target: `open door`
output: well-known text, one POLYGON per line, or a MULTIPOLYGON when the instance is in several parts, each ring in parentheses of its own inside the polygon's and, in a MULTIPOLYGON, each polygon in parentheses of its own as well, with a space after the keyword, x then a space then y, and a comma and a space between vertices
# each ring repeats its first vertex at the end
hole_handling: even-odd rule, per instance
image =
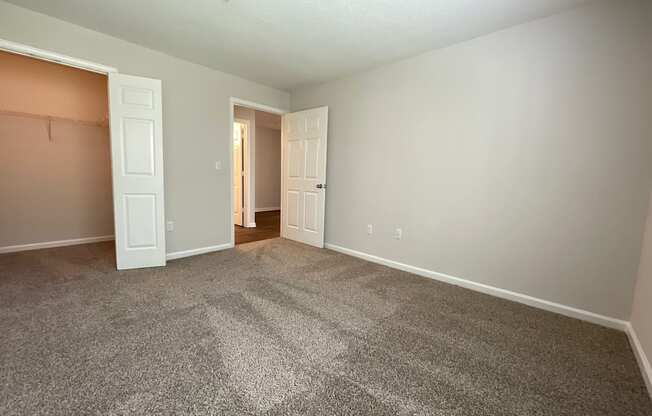
POLYGON ((162 114, 161 81, 115 73, 110 73, 109 78, 109 97, 113 190, 117 269, 127 269, 166 265, 164 213, 164 184, 162 138, 162 114))
POLYGON ((234 225, 243 226, 243 152, 244 146, 243 125, 242 123, 235 121, 233 130, 234 134, 233 141, 234 141, 233 148, 234 155, 233 156, 233 169, 234 206, 234 225))
POLYGON ((325 207, 328 106, 298 112, 285 114, 282 119, 282 168, 281 235, 286 238, 322 248, 324 244, 324 225, 325 207))

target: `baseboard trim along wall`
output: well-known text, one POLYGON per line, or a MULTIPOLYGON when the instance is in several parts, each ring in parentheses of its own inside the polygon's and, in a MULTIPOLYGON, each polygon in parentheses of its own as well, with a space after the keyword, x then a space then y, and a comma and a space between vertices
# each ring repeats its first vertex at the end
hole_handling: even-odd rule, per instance
POLYGON ((281 208, 279 207, 266 207, 262 208, 255 208, 255 212, 261 212, 276 211, 280 211, 281 208))
POLYGON ((188 250, 168 253, 166 255, 166 260, 172 260, 203 254, 229 249, 234 247, 234 244, 230 243, 225 244, 217 245, 188 250))
POLYGON ((560 304, 511 291, 475 282, 449 275, 402 263, 332 244, 326 243, 325 247, 334 251, 400 270, 465 288, 523 304, 596 324, 626 332, 628 322, 560 304))
POLYGON ((626 332, 630 341, 631 346, 642 373, 643 378, 646 384, 650 396, 652 397, 652 367, 648 358, 631 323, 627 322, 626 325, 626 332))
POLYGON ((74 239, 60 240, 28 244, 0 247, 0 254, 4 253, 8 253, 42 249, 68 246, 101 242, 114 240, 114 235, 108 235, 106 236, 102 236, 79 238, 74 239))

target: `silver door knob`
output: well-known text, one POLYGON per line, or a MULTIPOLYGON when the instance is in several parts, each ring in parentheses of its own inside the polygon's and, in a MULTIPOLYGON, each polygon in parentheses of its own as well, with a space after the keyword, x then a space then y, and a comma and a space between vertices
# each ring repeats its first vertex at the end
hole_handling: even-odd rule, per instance
POLYGON ((325 184, 317 184, 316 187, 318 189, 326 189, 327 187, 327 185, 325 184))

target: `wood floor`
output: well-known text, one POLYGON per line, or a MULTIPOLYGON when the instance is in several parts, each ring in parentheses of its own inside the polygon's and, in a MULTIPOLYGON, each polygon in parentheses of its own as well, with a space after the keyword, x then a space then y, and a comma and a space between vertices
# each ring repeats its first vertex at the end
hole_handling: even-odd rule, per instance
POLYGON ((260 212, 255 214, 256 228, 247 228, 235 225, 235 245, 240 244, 280 237, 280 211, 269 211, 267 212, 260 212))

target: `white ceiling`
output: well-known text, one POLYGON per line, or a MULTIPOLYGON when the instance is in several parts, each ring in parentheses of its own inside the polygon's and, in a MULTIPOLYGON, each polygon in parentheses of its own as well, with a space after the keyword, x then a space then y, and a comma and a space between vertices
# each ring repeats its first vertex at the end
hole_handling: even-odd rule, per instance
POLYGON ((9 0, 9 2, 191 61, 281 89, 288 89, 305 84, 321 82, 465 40, 571 8, 589 0, 56 0, 9 0))

